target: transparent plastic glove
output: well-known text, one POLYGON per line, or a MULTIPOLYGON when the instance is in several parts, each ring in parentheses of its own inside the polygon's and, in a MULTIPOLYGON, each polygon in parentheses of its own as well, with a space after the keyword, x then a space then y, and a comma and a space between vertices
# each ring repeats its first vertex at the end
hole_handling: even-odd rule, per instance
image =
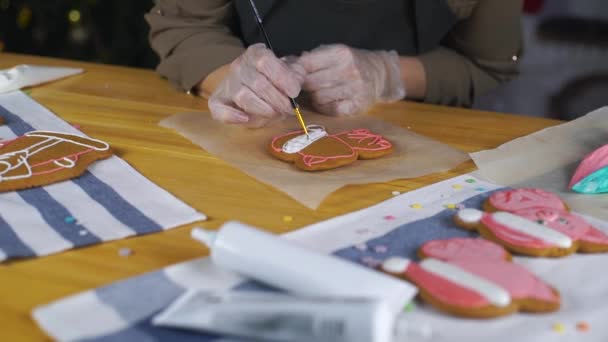
POLYGON ((261 127, 273 121, 282 119, 293 111, 288 97, 296 97, 301 89, 302 77, 291 70, 286 62, 279 59, 268 49, 262 44, 256 44, 251 46, 231 64, 229 74, 217 87, 209 99, 208 104, 213 118, 224 123, 233 123, 244 124, 251 127, 261 127))
POLYGON ((355 49, 344 45, 326 45, 305 53, 299 58, 298 63, 305 69, 306 73, 303 89, 310 92, 312 104, 316 110, 329 115, 352 115, 364 112, 375 103, 397 101, 405 97, 405 87, 401 78, 399 56, 395 51, 371 51, 355 49))

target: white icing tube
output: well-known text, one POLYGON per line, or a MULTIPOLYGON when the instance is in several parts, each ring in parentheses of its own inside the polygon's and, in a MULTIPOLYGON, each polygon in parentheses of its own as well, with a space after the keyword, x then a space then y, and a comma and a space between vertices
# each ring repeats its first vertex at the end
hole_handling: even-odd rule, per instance
POLYGON ((222 226, 218 232, 208 231, 198 228, 192 229, 192 237, 206 244, 211 250, 211 258, 216 265, 276 287, 296 294, 308 296, 328 296, 370 298, 378 299, 386 303, 393 313, 401 311, 411 300, 417 291, 415 287, 404 281, 336 257, 315 252, 284 240, 276 236, 237 222, 228 222, 222 226))
POLYGON ((392 342, 394 336, 399 340, 426 339, 431 338, 432 332, 429 324, 419 324, 410 317, 405 315, 395 317, 386 305, 376 300, 356 298, 298 297, 275 293, 244 291, 221 292, 215 293, 196 290, 191 290, 179 298, 165 310, 153 318, 153 325, 198 331, 266 341, 364 342, 392 342))

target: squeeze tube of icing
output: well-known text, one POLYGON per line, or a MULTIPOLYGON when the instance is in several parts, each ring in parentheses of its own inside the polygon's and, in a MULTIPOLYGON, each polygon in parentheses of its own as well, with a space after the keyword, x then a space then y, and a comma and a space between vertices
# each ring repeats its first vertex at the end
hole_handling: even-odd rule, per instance
POLYGON ((333 256, 319 253, 294 244, 273 235, 235 221, 225 223, 217 232, 194 228, 191 233, 193 238, 200 241, 209 247, 212 261, 218 266, 298 295, 311 296, 362 297, 384 301, 393 314, 401 311, 412 299, 417 291, 416 287, 404 281, 333 256))
POLYGON ((432 333, 429 325, 413 324, 407 315, 395 317, 383 302, 371 299, 357 298, 299 297, 275 293, 246 291, 208 292, 197 290, 190 290, 176 300, 165 310, 153 318, 153 325, 227 335, 235 337, 265 341, 370 342, 389 342, 396 338, 400 341, 409 340, 414 338, 418 340, 431 338, 432 333))

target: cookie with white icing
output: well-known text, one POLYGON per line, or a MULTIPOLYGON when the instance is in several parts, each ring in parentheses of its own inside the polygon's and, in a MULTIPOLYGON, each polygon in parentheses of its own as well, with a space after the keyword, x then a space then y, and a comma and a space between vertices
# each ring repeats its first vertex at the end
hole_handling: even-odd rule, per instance
POLYGON ((487 240, 466 238, 451 238, 453 239, 429 241, 418 250, 422 261, 418 263, 399 257, 388 258, 381 266, 381 270, 387 273, 414 283, 419 289, 419 296, 426 302, 440 310, 458 316, 477 318, 488 318, 502 316, 519 311, 528 312, 550 312, 558 310, 560 306, 560 297, 559 292, 523 267, 510 261, 512 257, 504 248, 487 240))
POLYGON ((110 157, 112 152, 108 144, 102 141, 71 134, 45 131, 32 131, 12 140, 0 142, 0 192, 17 190, 50 184, 56 182, 74 178, 84 173, 88 166, 95 161, 110 157))
POLYGON ((575 252, 591 253, 608 252, 608 236, 577 215, 562 209, 535 207, 530 207, 516 210, 512 212, 501 211, 485 212, 475 209, 469 208, 461 210, 455 215, 455 222, 463 228, 477 230, 482 237, 500 244, 512 252, 525 255, 543 257, 559 257, 569 255, 575 252))
POLYGON ((272 155, 281 160, 294 163, 297 168, 307 171, 316 171, 332 169, 351 164, 358 159, 372 159, 381 157, 391 153, 394 146, 386 139, 365 129, 356 129, 329 135, 322 126, 308 126, 309 133, 308 137, 302 130, 287 133, 273 138, 269 146, 269 151, 272 155))

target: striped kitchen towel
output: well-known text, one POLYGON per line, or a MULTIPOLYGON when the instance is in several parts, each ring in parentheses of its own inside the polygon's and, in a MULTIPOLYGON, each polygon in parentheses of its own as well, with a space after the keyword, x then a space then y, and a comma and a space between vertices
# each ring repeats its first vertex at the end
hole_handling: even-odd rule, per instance
MULTIPOLYGON (((34 320, 50 336, 61 341, 170 341, 175 342, 228 341, 220 336, 154 326, 151 319, 187 290, 195 288, 208 291, 237 290, 270 290, 259 285, 217 268, 207 257, 179 264, 82 293, 36 308, 33 313, 34 320)), ((474 237, 477 233, 459 228, 454 222, 453 217, 459 207, 479 208, 490 193, 502 188, 468 175, 464 175, 392 198, 375 206, 341 216, 286 234, 284 238, 323 253, 332 253, 338 257, 371 267, 394 255, 415 259, 417 248, 427 241, 455 237, 474 237)), ((604 269, 608 259, 606 254, 577 254, 564 258, 550 259, 542 258, 514 257, 514 261, 524 266, 560 290, 564 306, 556 313, 533 315, 522 313, 491 320, 465 319, 444 314, 424 304, 408 313, 414 322, 427 322, 433 330, 433 339, 424 339, 418 335, 406 341, 433 341, 448 342, 467 341, 526 342, 554 340, 558 337, 593 342, 608 342, 608 326, 605 322, 608 315, 608 273, 597 271, 604 269), (559 336, 551 328, 557 322, 585 322, 593 328, 583 333, 572 328, 559 336)), ((608 233, 608 223, 587 217, 597 227, 608 233)))
MULTIPOLYGON (((26 258, 46 255, 69 249, 132 236, 160 231, 196 221, 206 219, 203 215, 148 180, 119 157, 114 156, 108 159, 96 162, 80 177, 46 186, 11 192, 0 193, 0 261, 16 258, 26 258)), ((20 91, 0 95, 0 115, 6 122, 0 129, 0 140, 9 140, 34 130, 41 130, 83 135, 83 134, 20 91)))

